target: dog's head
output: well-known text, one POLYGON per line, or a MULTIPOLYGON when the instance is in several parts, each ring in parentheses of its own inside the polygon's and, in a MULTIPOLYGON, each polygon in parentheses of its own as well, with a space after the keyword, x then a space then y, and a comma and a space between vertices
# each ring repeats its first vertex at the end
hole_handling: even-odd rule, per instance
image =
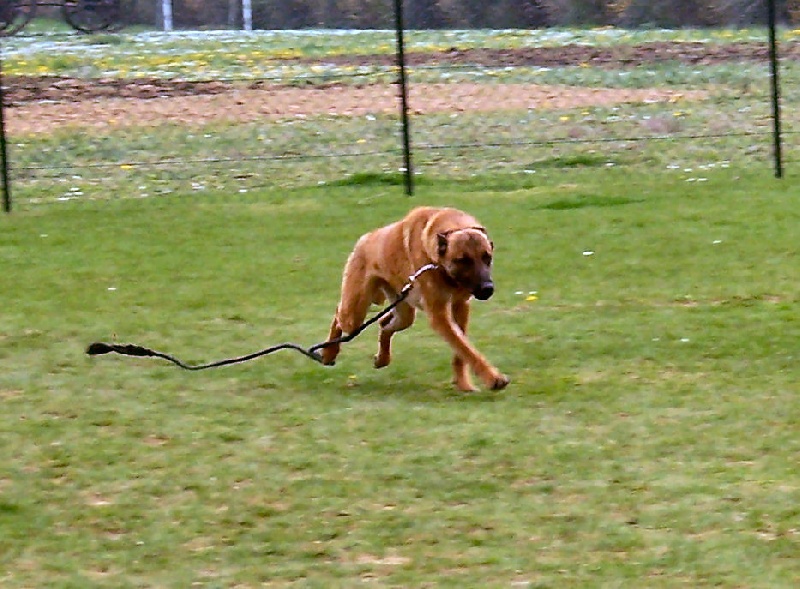
POLYGON ((443 232, 436 235, 437 243, 438 263, 450 280, 457 286, 467 290, 480 300, 487 300, 493 295, 494 289, 491 273, 493 250, 493 243, 488 237, 485 229, 481 227, 471 227, 443 232))

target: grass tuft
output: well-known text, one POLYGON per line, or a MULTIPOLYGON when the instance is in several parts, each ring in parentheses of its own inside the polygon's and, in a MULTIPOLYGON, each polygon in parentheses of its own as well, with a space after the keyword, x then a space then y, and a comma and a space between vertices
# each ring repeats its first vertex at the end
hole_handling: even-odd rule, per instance
MULTIPOLYGON (((357 187, 366 187, 371 186, 375 187, 396 186, 403 186, 405 182, 405 176, 400 173, 383 173, 359 172, 342 179, 333 181, 329 183, 331 186, 348 187, 346 186, 357 187)), ((417 179, 416 182, 425 182, 421 179, 417 179)))
POLYGON ((578 154, 549 157, 535 162, 529 167, 536 168, 572 168, 595 167, 603 167, 608 165, 608 158, 601 154, 588 153, 584 154, 578 154))
POLYGON ((576 196, 555 201, 541 205, 540 209, 559 211, 578 209, 589 207, 613 207, 644 202, 643 200, 634 198, 624 197, 589 195, 576 195, 576 196))

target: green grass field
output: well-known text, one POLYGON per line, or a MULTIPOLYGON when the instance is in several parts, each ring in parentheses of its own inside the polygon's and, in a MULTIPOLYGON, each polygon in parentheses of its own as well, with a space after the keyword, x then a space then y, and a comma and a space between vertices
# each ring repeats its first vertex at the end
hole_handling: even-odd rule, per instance
POLYGON ((146 199, 50 203, 0 218, 0 440, 0 584, 4 587, 795 587, 800 576, 800 473, 798 344, 800 340, 797 175, 777 181, 765 165, 759 169, 712 166, 692 169, 546 168, 534 175, 497 175, 446 181, 424 176, 414 199, 368 176, 343 185, 229 195, 211 191, 146 199), (233 367, 193 374, 148 358, 85 357, 83 348, 93 340, 134 341, 195 362, 218 359, 289 340, 309 344, 324 338, 337 298, 342 263, 358 235, 423 203, 458 206, 475 214, 489 227, 496 245, 496 297, 475 307, 471 338, 513 381, 503 393, 460 394, 450 387, 449 351, 423 322, 397 337, 393 366, 373 371, 374 330, 348 345, 336 367, 325 369, 289 352, 233 367))
MULTIPOLYGON (((770 162, 767 64, 684 65, 676 62, 632 70, 583 67, 412 69, 412 81, 530 82, 584 87, 710 89, 709 100, 513 112, 438 114, 413 117, 418 193, 407 199, 397 181, 399 131, 395 117, 308 117, 251 123, 170 124, 86 131, 82 126, 9 137, 16 211, 0 223, 0 588, 507 587, 795 588, 800 580, 800 423, 798 203, 795 139, 798 66, 787 60, 782 66, 788 178, 773 179, 770 162), (157 360, 83 354, 92 340, 135 342, 196 363, 242 354, 288 340, 308 345, 324 339, 337 300, 342 266, 357 236, 422 204, 458 206, 476 215, 490 230, 496 246, 496 296, 475 306, 470 337, 513 382, 502 392, 459 393, 450 386, 450 352, 423 321, 396 337, 393 365, 374 371, 375 329, 346 346, 335 368, 323 368, 289 351, 228 368, 191 373, 157 360)), ((12 75, 269 79, 276 83, 386 82, 394 73, 282 63, 283 58, 393 52, 391 32, 353 32, 347 35, 202 33, 72 36, 34 29, 37 35, 4 39, 3 72, 12 75)), ((410 51, 701 40, 716 43, 764 40, 765 31, 595 31, 413 32, 410 51)), ((781 41, 794 43, 798 31, 782 31, 781 41)))

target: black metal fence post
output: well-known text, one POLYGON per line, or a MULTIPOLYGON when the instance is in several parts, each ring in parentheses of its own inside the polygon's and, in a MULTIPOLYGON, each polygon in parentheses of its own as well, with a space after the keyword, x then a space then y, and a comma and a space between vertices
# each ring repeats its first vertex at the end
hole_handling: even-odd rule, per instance
POLYGON ((0 176, 2 176, 3 196, 3 208, 6 213, 11 213, 11 185, 9 175, 9 168, 7 154, 7 147, 4 110, 5 112, 5 104, 3 88, 2 61, 2 46, 0 43, 0 160, 0 176))
POLYGON ((395 17, 397 53, 397 64, 399 72, 400 99, 403 145, 405 190, 407 195, 411 196, 414 191, 409 118, 408 113, 408 94, 405 59, 403 5, 403 0, 395 0, 395 17))
POLYGON ((780 97, 779 68, 776 35, 776 9, 775 0, 767 0, 767 5, 769 36, 769 51, 772 107, 773 121, 773 133, 774 155, 775 177, 779 179, 783 177, 780 97))

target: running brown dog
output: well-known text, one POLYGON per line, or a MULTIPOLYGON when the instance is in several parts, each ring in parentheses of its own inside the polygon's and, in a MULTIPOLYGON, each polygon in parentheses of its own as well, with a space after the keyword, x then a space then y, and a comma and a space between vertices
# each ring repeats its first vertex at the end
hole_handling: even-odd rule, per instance
MULTIPOLYGON (((437 268, 420 276, 408 297, 380 322, 379 348, 374 363, 376 368, 386 367, 391 361, 391 337, 414 324, 416 309, 422 309, 428 316, 432 328, 449 343, 455 353, 452 362, 455 386, 464 391, 476 391, 469 374, 468 367, 492 390, 504 389, 510 380, 483 357, 466 337, 470 309, 470 298, 485 300, 492 296, 494 289, 491 273, 493 246, 485 228, 473 217, 464 212, 451 208, 418 207, 401 220, 363 235, 356 244, 344 268, 341 299, 332 322, 329 340, 353 331, 364 321, 370 305, 395 299, 412 274, 427 264, 436 264, 437 268)), ((338 343, 322 350, 323 364, 333 365, 340 350, 338 343)))

